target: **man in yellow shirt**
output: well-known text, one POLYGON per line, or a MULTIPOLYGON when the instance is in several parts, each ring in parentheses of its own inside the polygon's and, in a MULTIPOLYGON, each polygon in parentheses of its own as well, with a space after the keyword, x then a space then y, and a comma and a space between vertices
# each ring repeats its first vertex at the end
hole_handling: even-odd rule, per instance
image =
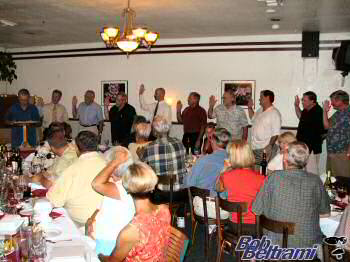
POLYGON ((102 195, 98 194, 92 189, 91 182, 96 176, 107 164, 102 155, 97 152, 98 136, 89 131, 81 131, 75 139, 78 150, 78 159, 73 164, 63 171, 61 175, 47 193, 47 197, 53 205, 55 207, 65 207, 73 221, 76 222, 78 226, 83 226, 87 220, 94 212, 97 206, 99 206, 102 200, 102 195))
POLYGON ((47 140, 52 152, 57 156, 58 156, 53 165, 46 171, 41 172, 35 175, 31 178, 31 182, 35 183, 39 183, 45 187, 49 188, 53 185, 54 181, 58 179, 61 175, 63 171, 67 168, 78 158, 75 148, 68 144, 65 138, 64 127, 62 123, 55 122, 50 125, 50 127, 48 131, 47 140))

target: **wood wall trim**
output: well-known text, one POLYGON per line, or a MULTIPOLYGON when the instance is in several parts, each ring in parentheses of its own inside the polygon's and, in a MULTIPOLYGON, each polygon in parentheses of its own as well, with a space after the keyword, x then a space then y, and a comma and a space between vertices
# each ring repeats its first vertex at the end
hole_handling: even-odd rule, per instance
MULTIPOLYGON (((225 52, 248 52, 281 51, 301 51, 301 41, 267 41, 265 42, 231 42, 209 43, 178 44, 164 45, 156 45, 152 47, 152 50, 148 50, 144 48, 141 48, 136 52, 129 54, 130 55, 168 54, 173 53, 209 53, 218 52, 216 53, 225 52), (283 47, 283 45, 298 45, 293 47, 283 47), (227 48, 231 46, 236 48, 227 48), (221 48, 212 48, 214 47, 223 47, 221 48), (166 49, 168 50, 161 50, 166 49)), ((69 49, 64 50, 64 49, 40 51, 16 52, 11 53, 15 60, 53 59, 61 58, 105 56, 118 55, 125 56, 125 53, 120 51, 119 49, 108 49, 104 47, 102 48, 69 49)), ((322 40, 319 45, 326 44, 338 45, 342 40, 322 40)), ((329 46, 322 47, 321 45, 320 50, 331 50, 336 46, 329 46)))

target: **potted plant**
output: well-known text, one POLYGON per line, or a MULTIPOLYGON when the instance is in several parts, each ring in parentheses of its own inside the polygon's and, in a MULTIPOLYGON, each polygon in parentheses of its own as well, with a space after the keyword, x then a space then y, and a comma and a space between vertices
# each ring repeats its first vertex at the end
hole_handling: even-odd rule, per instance
POLYGON ((0 52, 0 81, 3 81, 8 82, 11 84, 14 79, 17 79, 17 76, 15 71, 17 67, 12 57, 12 55, 4 52, 0 52))

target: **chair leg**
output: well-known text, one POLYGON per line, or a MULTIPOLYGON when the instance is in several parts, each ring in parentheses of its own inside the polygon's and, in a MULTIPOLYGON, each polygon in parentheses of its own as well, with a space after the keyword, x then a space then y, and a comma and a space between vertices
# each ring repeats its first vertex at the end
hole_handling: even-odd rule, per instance
POLYGON ((197 221, 193 224, 192 225, 192 233, 191 246, 188 250, 187 252, 189 256, 190 254, 192 249, 195 243, 195 236, 197 225, 197 221))
POLYGON ((224 242, 225 243, 223 240, 220 247, 220 251, 219 249, 218 252, 216 262, 221 262, 221 258, 224 246, 224 242))

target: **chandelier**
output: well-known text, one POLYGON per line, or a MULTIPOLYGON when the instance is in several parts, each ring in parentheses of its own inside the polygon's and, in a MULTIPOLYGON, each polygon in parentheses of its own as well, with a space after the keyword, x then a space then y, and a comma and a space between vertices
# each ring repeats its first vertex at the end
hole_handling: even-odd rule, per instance
POLYGON ((129 53, 135 50, 140 46, 145 47, 150 49, 155 43, 159 37, 159 33, 152 32, 143 27, 135 28, 133 26, 134 20, 136 16, 136 12, 130 8, 130 0, 128 0, 128 7, 124 9, 122 14, 123 32, 120 32, 120 27, 105 27, 101 28, 100 33, 101 37, 105 44, 107 48, 112 48, 119 47, 123 52, 129 53))

